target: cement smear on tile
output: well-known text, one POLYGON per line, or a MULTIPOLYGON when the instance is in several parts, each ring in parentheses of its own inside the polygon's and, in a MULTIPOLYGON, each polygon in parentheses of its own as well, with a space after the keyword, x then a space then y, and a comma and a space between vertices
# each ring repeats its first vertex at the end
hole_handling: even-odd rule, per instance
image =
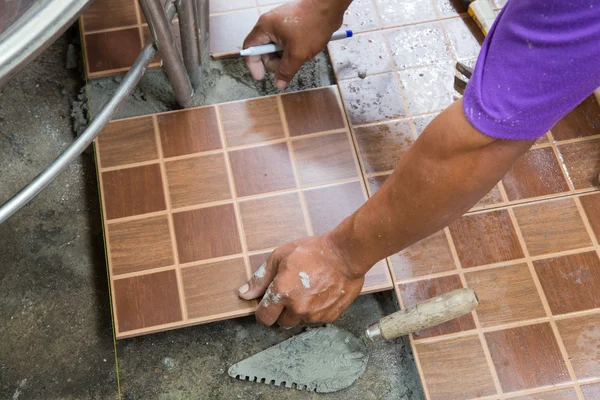
POLYGON ((231 367, 228 372, 230 376, 253 379, 260 383, 262 379, 266 383, 273 381, 275 385, 284 385, 291 388, 294 383, 300 388, 304 388, 322 393, 336 392, 353 384, 366 370, 368 359, 365 344, 350 333, 334 326, 328 326, 323 328, 313 329, 282 342, 231 367))

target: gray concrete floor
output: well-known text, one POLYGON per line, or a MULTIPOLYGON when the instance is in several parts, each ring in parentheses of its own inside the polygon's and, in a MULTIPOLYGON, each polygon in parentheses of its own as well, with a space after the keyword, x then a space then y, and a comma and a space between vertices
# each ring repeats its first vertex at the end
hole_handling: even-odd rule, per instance
MULTIPOLYGON (((412 355, 405 339, 369 345, 371 358, 367 372, 355 385, 345 391, 325 396, 233 380, 225 373, 229 365, 299 332, 300 328, 290 331, 258 326, 252 317, 216 323, 119 341, 114 347, 95 169, 92 153, 87 152, 30 204, 0 227, 0 399, 116 399, 120 394, 123 399, 297 399, 325 398, 338 399, 423 399, 412 355)), ((75 132, 70 116, 72 102, 76 102, 83 81, 79 72, 64 68, 68 43, 76 43, 77 31, 71 30, 0 90, 0 203, 4 202, 51 162, 73 139, 75 132)), ((335 324, 358 335, 377 318, 395 310, 392 293, 361 296, 335 324)))

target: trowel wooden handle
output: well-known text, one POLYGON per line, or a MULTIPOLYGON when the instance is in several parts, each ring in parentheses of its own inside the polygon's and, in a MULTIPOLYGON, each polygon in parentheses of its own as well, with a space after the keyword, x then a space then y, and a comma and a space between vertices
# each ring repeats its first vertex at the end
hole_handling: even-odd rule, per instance
POLYGON ((373 325, 368 328, 366 334, 370 339, 375 340, 380 338, 391 339, 424 329, 436 326, 443 323, 470 313, 478 304, 478 300, 474 290, 467 288, 463 288, 444 294, 382 318, 379 322, 373 325))

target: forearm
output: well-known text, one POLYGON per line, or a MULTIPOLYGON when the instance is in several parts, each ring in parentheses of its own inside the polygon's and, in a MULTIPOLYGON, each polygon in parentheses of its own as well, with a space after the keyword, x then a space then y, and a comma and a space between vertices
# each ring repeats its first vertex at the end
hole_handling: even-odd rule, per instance
POLYGON ((354 268, 356 274, 364 274, 376 262, 401 250, 443 228, 465 213, 499 181, 518 157, 532 145, 532 141, 512 141, 495 139, 485 136, 471 126, 465 117, 460 100, 438 116, 426 129, 401 160, 392 175, 375 195, 356 212, 326 236, 354 268))

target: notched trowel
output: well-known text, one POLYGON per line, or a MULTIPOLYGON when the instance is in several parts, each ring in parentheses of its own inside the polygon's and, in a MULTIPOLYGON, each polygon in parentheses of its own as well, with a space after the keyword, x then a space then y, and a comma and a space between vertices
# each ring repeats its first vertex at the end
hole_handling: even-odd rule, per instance
MULTIPOLYGON (((338 391, 351 385, 363 374, 367 367, 368 357, 366 340, 357 338, 349 332, 331 325, 323 328, 311 329, 258 353, 230 367, 227 373, 232 377, 244 380, 325 393, 338 391)), ((432 327, 470 313, 479 304, 475 292, 467 287, 437 297, 385 317, 375 324, 366 329, 365 336, 372 340, 396 338, 413 332, 432 327)))

